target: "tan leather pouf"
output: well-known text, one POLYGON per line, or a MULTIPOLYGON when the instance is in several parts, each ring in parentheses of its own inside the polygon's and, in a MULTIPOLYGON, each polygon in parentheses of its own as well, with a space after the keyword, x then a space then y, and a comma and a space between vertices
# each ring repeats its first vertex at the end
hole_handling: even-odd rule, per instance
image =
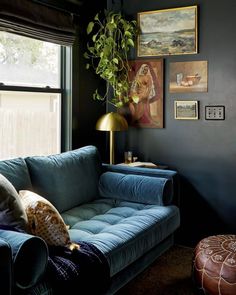
POLYGON ((236 235, 217 235, 215 236, 211 236, 204 239, 199 242, 195 249, 194 258, 193 269, 194 279, 197 285, 205 294, 216 295, 216 294, 223 295, 236 295, 236 235))

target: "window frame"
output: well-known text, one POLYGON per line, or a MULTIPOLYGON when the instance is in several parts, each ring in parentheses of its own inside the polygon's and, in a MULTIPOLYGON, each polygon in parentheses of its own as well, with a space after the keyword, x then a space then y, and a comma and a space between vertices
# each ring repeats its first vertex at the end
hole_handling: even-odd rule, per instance
POLYGON ((0 80, 0 91, 27 92, 56 93, 61 95, 61 135, 60 133, 61 142, 60 146, 61 152, 71 150, 72 146, 72 46, 62 46, 61 44, 60 49, 60 88, 53 88, 48 86, 44 87, 24 86, 4 85, 0 80))

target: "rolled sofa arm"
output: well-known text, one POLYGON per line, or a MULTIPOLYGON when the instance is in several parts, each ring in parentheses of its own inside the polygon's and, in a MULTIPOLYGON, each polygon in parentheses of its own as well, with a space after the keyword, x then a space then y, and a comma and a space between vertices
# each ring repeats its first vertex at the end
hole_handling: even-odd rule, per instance
POLYGON ((10 245, 4 240, 5 239, 0 238, 0 278, 1 280, 0 293, 6 295, 10 295, 12 291, 12 281, 13 277, 12 272, 12 253, 10 245))
POLYGON ((171 179, 175 178, 177 176, 177 172, 172 170, 162 169, 149 168, 133 167, 122 165, 118 165, 102 164, 103 172, 108 172, 106 171, 115 172, 126 174, 128 174, 143 175, 153 177, 161 177, 171 179))
POLYGON ((111 172, 105 172, 100 176, 99 185, 99 192, 101 197, 107 198, 118 199, 135 202, 146 204, 151 204, 163 206, 164 205, 168 205, 171 203, 173 195, 173 188, 171 179, 154 177, 126 174, 111 172))
POLYGON ((102 163, 102 168, 103 172, 113 172, 125 174, 131 174, 145 176, 155 177, 169 179, 172 181, 173 185, 173 199, 172 203, 178 206, 179 206, 180 200, 179 202, 180 194, 180 186, 179 175, 177 171, 166 169, 147 168, 139 167, 133 167, 122 165, 114 165, 102 163))
POLYGON ((0 230, 0 238, 6 242, 11 248, 13 275, 14 273, 14 285, 21 289, 26 289, 32 287, 40 280, 46 269, 48 261, 48 249, 46 244, 43 239, 38 237, 23 233, 9 230, 0 230))

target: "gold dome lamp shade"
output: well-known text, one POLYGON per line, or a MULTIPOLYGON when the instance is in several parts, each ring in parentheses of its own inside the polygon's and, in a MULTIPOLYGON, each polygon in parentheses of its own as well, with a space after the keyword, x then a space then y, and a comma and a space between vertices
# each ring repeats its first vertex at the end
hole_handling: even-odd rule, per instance
POLYGON ((115 163, 114 158, 114 132, 117 131, 124 131, 128 129, 128 124, 126 120, 123 116, 119 114, 114 112, 110 112, 101 116, 98 120, 96 124, 96 130, 103 131, 109 131, 110 133, 110 164, 114 164, 115 163))

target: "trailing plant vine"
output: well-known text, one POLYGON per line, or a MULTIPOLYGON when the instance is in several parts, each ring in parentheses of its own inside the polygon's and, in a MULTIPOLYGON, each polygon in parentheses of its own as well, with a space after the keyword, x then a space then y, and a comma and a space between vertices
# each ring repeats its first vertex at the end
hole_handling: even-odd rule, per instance
POLYGON ((84 57, 89 60, 86 66, 87 70, 91 67, 96 71, 94 72, 107 82, 106 90, 104 95, 102 95, 96 90, 93 95, 94 100, 106 100, 117 107, 120 107, 129 101, 129 80, 128 73, 130 69, 128 62, 128 54, 131 48, 135 46, 134 41, 136 37, 137 28, 136 21, 128 21, 119 13, 105 11, 103 16, 96 14, 93 21, 88 24, 87 30, 87 34, 92 36, 90 41, 87 46, 87 50, 84 55, 84 57), (113 90, 113 97, 109 97, 109 84, 113 90))

